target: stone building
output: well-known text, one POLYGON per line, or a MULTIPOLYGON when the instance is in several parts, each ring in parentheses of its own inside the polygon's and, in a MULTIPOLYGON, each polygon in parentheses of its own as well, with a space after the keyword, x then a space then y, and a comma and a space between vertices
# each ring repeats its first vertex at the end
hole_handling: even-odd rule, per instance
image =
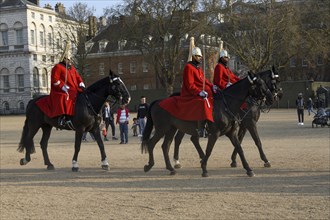
MULTIPOLYGON (((42 7, 39 6, 39 0, 0 0, 0 97, 0 114, 17 114, 24 113, 29 100, 34 97, 40 95, 50 93, 50 77, 51 69, 58 60, 66 40, 70 40, 67 34, 66 29, 75 25, 74 21, 62 18, 61 14, 65 13, 65 8, 63 4, 59 3, 55 6, 55 10, 49 5, 42 7)), ((70 49, 75 52, 74 46, 70 49)))

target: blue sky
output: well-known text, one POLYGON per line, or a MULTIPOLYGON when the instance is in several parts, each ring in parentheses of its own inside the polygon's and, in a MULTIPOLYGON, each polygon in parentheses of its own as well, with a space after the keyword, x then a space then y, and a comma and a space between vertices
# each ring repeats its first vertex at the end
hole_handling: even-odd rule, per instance
POLYGON ((74 4, 78 2, 86 3, 90 8, 93 7, 97 10, 94 12, 95 16, 97 16, 98 17, 103 15, 103 8, 105 8, 109 6, 114 6, 122 3, 124 1, 120 0, 79 0, 81 1, 73 0, 40 0, 39 4, 40 4, 41 7, 44 7, 45 4, 49 4, 54 8, 55 4, 59 2, 63 3, 66 8, 68 8, 72 6, 74 4))

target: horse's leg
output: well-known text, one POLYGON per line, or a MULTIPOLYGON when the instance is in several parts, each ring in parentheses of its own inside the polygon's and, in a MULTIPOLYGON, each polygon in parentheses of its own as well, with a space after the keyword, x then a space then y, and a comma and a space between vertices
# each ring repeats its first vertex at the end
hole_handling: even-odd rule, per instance
POLYGON ((253 126, 249 126, 248 129, 255 143, 258 148, 260 156, 260 157, 264 162, 264 167, 271 167, 271 165, 263 151, 262 144, 260 138, 258 134, 256 123, 254 123, 253 126))
POLYGON ((148 148, 149 160, 148 164, 144 166, 144 171, 146 172, 150 171, 150 170, 154 165, 154 158, 153 151, 156 144, 164 135, 164 131, 160 131, 158 128, 155 132, 154 136, 146 142, 148 148))
POLYGON ((42 126, 42 128, 43 133, 42 136, 40 143, 41 148, 44 160, 44 165, 47 165, 47 170, 53 170, 55 169, 53 164, 50 162, 47 150, 48 145, 48 141, 51 133, 52 128, 53 127, 49 125, 46 125, 42 126))
POLYGON ((109 163, 107 159, 105 151, 104 144, 102 140, 101 133, 100 135, 100 130, 95 131, 97 132, 92 132, 93 135, 99 147, 100 152, 101 156, 101 165, 102 169, 107 170, 109 170, 109 163))
POLYGON ((210 132, 208 135, 208 140, 205 155, 201 161, 201 167, 203 172, 202 173, 202 177, 208 177, 207 164, 207 162, 211 154, 216 141, 219 135, 219 132, 210 132))
POLYGON ((204 152, 201 147, 199 141, 199 135, 192 135, 190 139, 194 145, 199 155, 199 158, 202 159, 203 159, 205 155, 204 152))
POLYGON ((174 136, 177 130, 175 127, 172 127, 165 135, 164 140, 162 146, 163 154, 165 162, 166 168, 167 169, 172 173, 169 174, 173 175, 177 174, 176 173, 175 169, 172 166, 170 162, 169 155, 169 149, 172 142, 174 136))
POLYGON ((179 129, 176 135, 175 134, 174 143, 174 168, 178 169, 181 168, 181 165, 179 161, 179 148, 183 138, 185 134, 181 131, 179 129))
POLYGON ((74 172, 78 172, 79 170, 78 160, 76 159, 78 159, 78 155, 80 151, 81 144, 83 132, 80 132, 76 131, 75 134, 75 147, 74 154, 72 160, 72 171, 74 172))
POLYGON ((251 177, 255 176, 255 175, 251 168, 250 168, 248 163, 244 155, 244 153, 240 143, 236 131, 235 133, 235 128, 233 128, 232 131, 225 135, 230 139, 230 140, 239 155, 242 162, 243 167, 246 169, 247 173, 248 176, 251 177))
MULTIPOLYGON (((241 126, 239 127, 238 136, 239 142, 242 143, 242 141, 245 135, 247 130, 246 127, 241 126)), ((232 154, 231 158, 232 162, 230 165, 232 167, 237 167, 237 163, 236 160, 237 156, 237 152, 236 148, 234 148, 232 154)))

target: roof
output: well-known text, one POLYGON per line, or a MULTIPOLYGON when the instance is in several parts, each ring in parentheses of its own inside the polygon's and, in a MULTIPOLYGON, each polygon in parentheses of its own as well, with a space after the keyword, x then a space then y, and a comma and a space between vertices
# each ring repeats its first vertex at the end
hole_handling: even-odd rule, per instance
POLYGON ((5 7, 15 6, 19 6, 30 5, 37 6, 37 5, 27 0, 1 0, 0 3, 0 8, 5 7))

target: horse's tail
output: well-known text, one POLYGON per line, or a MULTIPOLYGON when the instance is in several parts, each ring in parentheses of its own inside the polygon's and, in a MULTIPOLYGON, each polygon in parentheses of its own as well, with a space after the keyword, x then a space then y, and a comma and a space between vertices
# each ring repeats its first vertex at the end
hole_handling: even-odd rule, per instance
MULTIPOLYGON (((23 152, 24 150, 28 145, 27 139, 29 123, 28 125, 28 120, 26 117, 25 121, 22 133, 21 138, 19 145, 17 149, 18 152, 23 152)), ((34 153, 35 153, 35 148, 33 143, 32 141, 30 152, 31 154, 34 153)), ((28 110, 30 107, 32 102, 30 101, 27 106, 26 111, 27 113, 25 114, 28 115, 28 110)), ((25 116, 27 117, 29 116, 25 116)))
POLYGON ((151 112, 152 108, 157 101, 160 101, 158 100, 154 100, 149 106, 147 117, 147 122, 144 129, 142 138, 141 149, 141 153, 147 153, 148 151, 147 145, 147 141, 150 139, 151 133, 153 129, 153 120, 151 114, 151 112))

